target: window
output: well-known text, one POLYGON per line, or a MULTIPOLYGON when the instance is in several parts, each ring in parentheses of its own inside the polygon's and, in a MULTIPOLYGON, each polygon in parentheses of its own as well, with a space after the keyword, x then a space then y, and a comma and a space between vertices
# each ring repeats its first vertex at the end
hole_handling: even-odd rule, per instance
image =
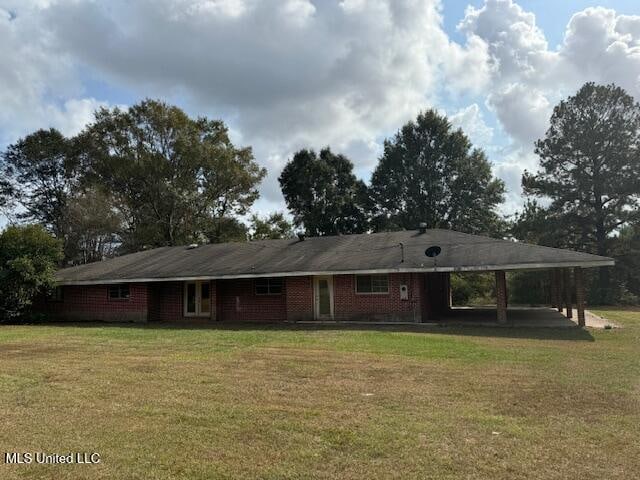
POLYGON ((283 278, 259 278, 254 281, 256 295, 277 295, 282 294, 283 290, 283 278))
POLYGON ((388 274, 379 274, 377 275, 356 275, 356 293, 362 294, 381 293, 389 293, 388 274))
POLYGON ((113 285, 109 287, 109 299, 129 299, 130 295, 129 286, 128 284, 121 284, 119 285, 113 285))
POLYGON ((47 300, 51 302, 62 302, 63 300, 63 287, 61 286, 55 286, 49 293, 47 297, 47 300))

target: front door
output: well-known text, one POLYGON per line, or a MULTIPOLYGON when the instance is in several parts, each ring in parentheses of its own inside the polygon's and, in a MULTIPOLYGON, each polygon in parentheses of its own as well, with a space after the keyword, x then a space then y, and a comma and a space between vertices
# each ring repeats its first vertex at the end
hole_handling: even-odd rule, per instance
POLYGON ((210 281, 191 281, 189 282, 185 282, 184 291, 184 316, 190 316, 209 317, 211 312, 210 297, 210 281))
POLYGON ((319 320, 332 320, 334 317, 333 292, 333 281, 332 276, 316 276, 314 279, 314 299, 315 297, 314 306, 315 318, 319 320))

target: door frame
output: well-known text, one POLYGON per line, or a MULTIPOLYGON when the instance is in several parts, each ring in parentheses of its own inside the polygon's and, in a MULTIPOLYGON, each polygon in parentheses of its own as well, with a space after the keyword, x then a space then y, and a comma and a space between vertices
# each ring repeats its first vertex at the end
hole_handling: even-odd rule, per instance
POLYGON ((187 281, 183 282, 183 317, 199 317, 206 318, 211 317, 212 312, 211 291, 211 283, 208 279, 204 281, 187 281), (192 284, 195 285, 195 312, 188 312, 187 307, 188 303, 187 299, 188 291, 188 285, 192 284), (202 312, 202 284, 209 284, 209 312, 202 312))
POLYGON ((319 320, 334 320, 334 300, 333 275, 323 275, 321 276, 313 276, 314 306, 314 319, 319 320), (328 283, 329 296, 330 302, 330 315, 320 315, 319 310, 319 280, 326 279, 328 283))

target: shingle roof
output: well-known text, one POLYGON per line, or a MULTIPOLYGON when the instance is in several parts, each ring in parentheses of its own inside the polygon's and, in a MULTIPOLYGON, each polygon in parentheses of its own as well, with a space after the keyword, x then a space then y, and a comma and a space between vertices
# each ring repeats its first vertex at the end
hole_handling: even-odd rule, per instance
POLYGON ((191 248, 183 246, 158 248, 126 255, 95 263, 62 269, 57 272, 56 279, 60 284, 87 284, 141 281, 182 280, 198 278, 236 278, 266 276, 284 276, 328 273, 434 271, 454 271, 505 270, 579 266, 586 267, 607 266, 615 264, 611 258, 576 252, 466 234, 448 230, 433 229, 422 233, 418 231, 405 231, 307 238, 303 241, 296 239, 255 241, 242 243, 209 244, 191 248), (443 252, 435 259, 426 257, 425 249, 434 245, 440 246, 443 252))

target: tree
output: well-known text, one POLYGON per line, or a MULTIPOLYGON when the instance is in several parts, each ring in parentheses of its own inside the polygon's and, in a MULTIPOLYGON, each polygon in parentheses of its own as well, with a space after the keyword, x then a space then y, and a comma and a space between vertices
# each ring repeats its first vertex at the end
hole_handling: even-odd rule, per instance
POLYGON ((247 226, 242 222, 236 218, 230 217, 223 217, 219 218, 211 219, 205 222, 203 228, 203 233, 210 243, 243 242, 247 240, 248 234, 247 226))
POLYGON ((473 148, 469 140, 461 130, 454 130, 447 119, 432 109, 418 115, 417 119, 403 126, 393 139, 384 141, 384 152, 373 174, 370 188, 374 207, 373 223, 375 230, 415 229, 422 221, 430 228, 445 228, 471 233, 483 233, 496 234, 502 227, 497 208, 503 200, 505 188, 502 181, 493 177, 490 164, 482 150, 473 148))
POLYGON ((557 213, 542 207, 538 201, 534 199, 527 199, 521 211, 516 213, 510 227, 510 233, 514 238, 527 243, 541 245, 558 248, 564 248, 579 249, 581 242, 580 236, 576 236, 574 232, 567 232, 563 227, 563 219, 557 213))
POLYGON ((90 188, 86 190, 74 193, 67 203, 65 214, 68 232, 68 242, 70 246, 67 252, 67 261, 78 264, 84 264, 102 260, 115 255, 120 242, 117 232, 121 230, 123 220, 113 205, 113 199, 101 190, 90 188))
POLYGON ((117 109, 102 109, 97 112, 95 122, 83 133, 83 141, 87 148, 83 157, 90 182, 110 192, 125 223, 121 236, 124 251, 138 250, 143 247, 184 244, 202 240, 217 241, 226 235, 223 230, 234 216, 244 214, 258 197, 257 186, 267 172, 255 163, 251 148, 236 148, 229 139, 227 129, 222 121, 213 121, 203 117, 192 120, 179 108, 155 100, 146 100, 124 111, 117 109))
POLYGON ((280 185, 287 205, 293 216, 294 224, 299 227, 304 227, 309 235, 331 235, 367 232, 367 186, 353 174, 353 163, 343 155, 336 155, 328 148, 324 148, 318 156, 313 150, 299 150, 284 168, 279 178, 280 185))
POLYGON ((613 255, 616 259, 616 266, 613 270, 617 296, 616 301, 623 303, 627 303, 638 304, 640 300, 640 222, 632 225, 623 227, 615 239, 612 249, 613 255))
POLYGON ((8 211, 11 206, 13 198, 13 190, 10 182, 4 177, 0 179, 0 213, 5 213, 3 214, 8 215, 9 211, 8 211))
POLYGON ((251 218, 251 232, 250 239, 255 240, 282 239, 294 237, 293 226, 284 216, 283 212, 275 212, 265 218, 262 218, 257 215, 253 215, 251 218))
MULTIPOLYGON (((638 203, 640 192, 640 106, 622 89, 614 85, 603 86, 587 83, 573 96, 560 102, 554 109, 545 138, 537 140, 535 152, 540 157, 540 170, 536 173, 525 172, 522 181, 525 194, 533 197, 550 199, 549 214, 560 219, 562 231, 578 241, 576 247, 607 257, 611 252, 614 232, 638 218, 638 203)), ((601 268, 599 272, 598 289, 600 302, 610 302, 610 273, 608 268, 601 268)))
POLYGON ((0 319, 8 320, 26 314, 36 295, 45 292, 52 287, 55 269, 63 255, 60 241, 54 238, 40 225, 29 225, 25 226, 9 226, 0 235, 0 319))
POLYGON ((51 129, 37 131, 9 146, 3 154, 0 169, 4 181, 0 182, 0 189, 3 193, 4 203, 16 203, 21 208, 17 216, 20 220, 39 223, 63 242, 65 252, 69 247, 67 239, 67 226, 65 215, 68 200, 77 178, 77 165, 73 151, 73 141, 64 137, 58 130, 51 129))

